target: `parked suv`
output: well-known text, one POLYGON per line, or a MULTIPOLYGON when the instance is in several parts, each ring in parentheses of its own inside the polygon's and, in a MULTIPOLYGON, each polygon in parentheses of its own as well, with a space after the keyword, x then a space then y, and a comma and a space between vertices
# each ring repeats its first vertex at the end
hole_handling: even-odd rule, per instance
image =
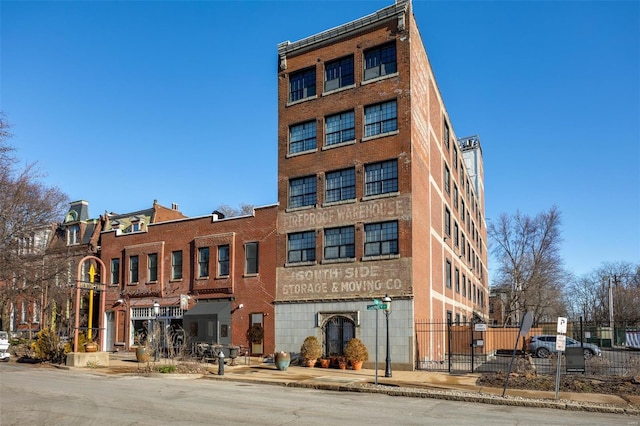
MULTIPOLYGON (((535 354, 537 357, 544 358, 548 357, 552 352, 556 352, 556 335, 536 335, 527 339, 527 351, 535 354)), ((600 356, 601 352, 599 347, 590 343, 582 343, 566 336, 566 347, 582 347, 583 349, 585 358, 589 358, 593 356, 600 356)))

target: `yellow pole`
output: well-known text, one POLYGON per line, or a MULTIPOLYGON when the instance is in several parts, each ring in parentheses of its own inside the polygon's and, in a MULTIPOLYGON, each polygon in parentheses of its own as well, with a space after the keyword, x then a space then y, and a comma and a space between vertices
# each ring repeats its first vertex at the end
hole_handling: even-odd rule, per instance
MULTIPOLYGON (((92 327, 93 305, 93 299, 94 291, 91 287, 89 294, 89 305, 88 322, 88 326, 87 339, 90 340, 92 339, 92 327)), ((93 264, 89 267, 89 275, 90 283, 94 282, 95 275, 96 273, 93 264)))

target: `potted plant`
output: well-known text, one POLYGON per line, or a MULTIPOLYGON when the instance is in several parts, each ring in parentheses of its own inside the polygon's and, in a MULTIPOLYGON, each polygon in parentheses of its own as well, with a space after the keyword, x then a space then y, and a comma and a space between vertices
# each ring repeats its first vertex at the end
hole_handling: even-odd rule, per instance
POLYGON ((304 341, 300 351, 302 356, 305 360, 307 367, 314 367, 317 360, 322 354, 322 348, 318 339, 314 336, 308 336, 304 341))
POLYGON ((320 358, 319 363, 320 361, 320 366, 323 368, 329 368, 330 363, 330 359, 326 357, 322 357, 324 358, 320 358))
POLYGON ((134 339, 134 343, 137 345, 135 353, 136 353, 136 358, 138 362, 147 362, 149 361, 151 349, 150 348, 149 341, 144 333, 136 332, 134 339))
POLYGON ((353 369, 357 370, 361 369, 363 362, 368 360, 368 351, 366 347, 362 342, 362 341, 356 338, 351 338, 347 343, 345 350, 345 354, 346 358, 350 361, 353 369))

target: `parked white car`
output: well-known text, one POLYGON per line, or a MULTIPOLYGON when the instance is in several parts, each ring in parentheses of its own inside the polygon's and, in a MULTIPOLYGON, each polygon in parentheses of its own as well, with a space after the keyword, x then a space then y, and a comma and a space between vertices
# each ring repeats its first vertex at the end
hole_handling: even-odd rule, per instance
POLYGON ((9 342, 9 338, 8 333, 4 331, 0 331, 0 361, 9 361, 10 355, 10 354, 8 350, 10 345, 9 342))

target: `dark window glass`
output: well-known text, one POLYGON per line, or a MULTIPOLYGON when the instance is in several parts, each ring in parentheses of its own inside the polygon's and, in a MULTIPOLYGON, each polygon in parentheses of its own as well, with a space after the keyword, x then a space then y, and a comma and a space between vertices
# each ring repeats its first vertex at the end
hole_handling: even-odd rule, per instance
POLYGON ((335 90, 336 89, 354 84, 354 65, 353 56, 343 58, 327 63, 325 66, 325 91, 335 90))
POLYGON ((396 48, 395 44, 389 44, 365 51, 365 72, 364 79, 366 80, 394 73, 397 71, 396 52, 396 48))
POLYGON ((202 278, 203 277, 209 277, 209 247, 202 247, 198 249, 198 277, 202 278))
POLYGON ((316 121, 310 121, 298 125, 290 126, 290 134, 289 153, 295 153, 312 150, 316 148, 316 121))
POLYGON ((385 222, 381 223, 369 224, 365 225, 365 243, 364 252, 365 256, 383 255, 390 254, 398 254, 398 226, 397 222, 385 222))
POLYGON ((397 160, 383 161, 385 162, 376 163, 365 166, 365 196, 368 196, 398 191, 398 179, 397 160))
POLYGON ((369 106, 365 108, 365 132, 364 136, 368 137, 397 130, 397 104, 395 100, 387 102, 369 106))
POLYGON ((229 276, 229 245, 218 246, 218 276, 229 276))
POLYGON ((333 202, 345 200, 350 200, 355 198, 355 169, 351 168, 333 172, 326 173, 326 191, 325 202, 333 202))
POLYGON ((349 227, 334 228, 325 230, 325 248, 324 255, 325 259, 336 259, 355 258, 355 245, 354 226, 347 226, 349 227))
POLYGON ((307 177, 298 178, 290 180, 289 191, 289 207, 293 208, 305 206, 312 206, 316 204, 316 180, 315 176, 309 176, 307 177))
POLYGON ((344 113, 333 115, 326 118, 325 123, 325 145, 329 146, 353 140, 355 139, 355 129, 354 112, 350 111, 344 113))
POLYGON ((258 274, 258 242, 252 242, 245 244, 245 270, 246 274, 258 274))
POLYGON ((292 102, 303 99, 308 97, 315 96, 316 92, 316 77, 315 68, 308 69, 290 74, 289 85, 289 101, 292 102))
POLYGON ((307 232, 294 233, 288 235, 288 254, 287 261, 290 263, 315 261, 315 231, 305 231, 307 232))

